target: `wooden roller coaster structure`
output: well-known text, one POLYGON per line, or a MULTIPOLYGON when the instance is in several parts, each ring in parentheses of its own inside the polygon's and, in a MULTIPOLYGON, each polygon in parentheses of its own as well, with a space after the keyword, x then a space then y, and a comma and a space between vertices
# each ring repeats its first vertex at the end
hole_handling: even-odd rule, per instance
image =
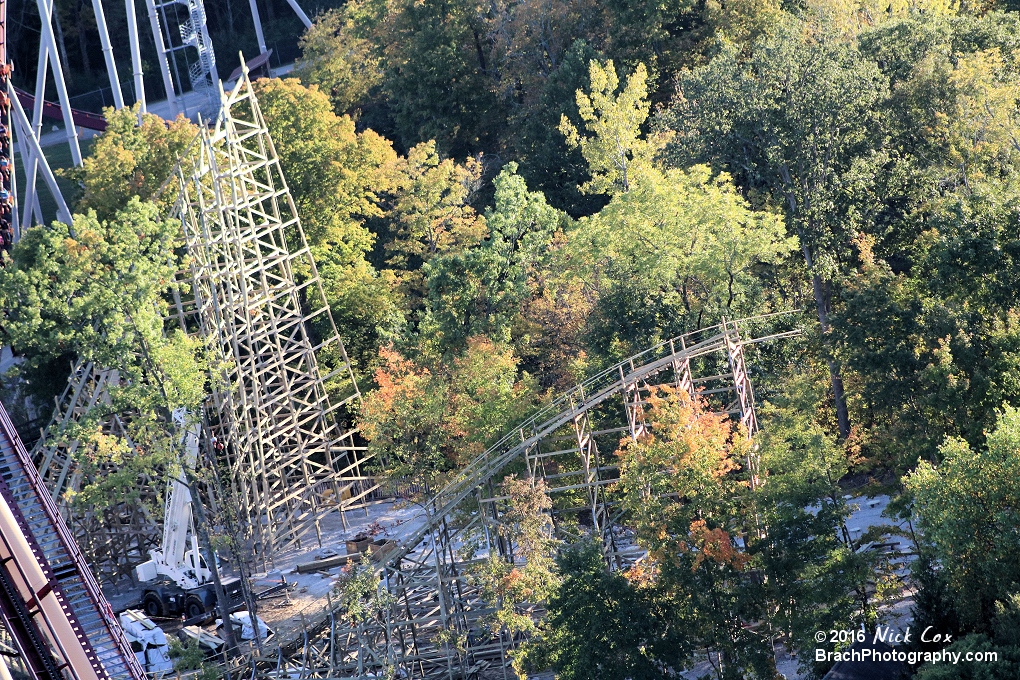
MULTIPOLYGON (((379 500, 380 482, 373 475, 371 458, 344 421, 349 407, 361 397, 332 319, 275 150, 246 72, 233 89, 223 92, 215 126, 203 130, 167 185, 178 199, 170 219, 180 219, 187 257, 174 293, 172 324, 199 338, 219 356, 225 371, 205 410, 202 442, 208 456, 227 468, 227 489, 239 509, 249 553, 265 569, 279 551, 320 540, 319 523, 328 513, 362 509, 379 500), (335 357, 331 369, 318 365, 322 356, 335 357)), ((643 409, 650 391, 663 383, 702 397, 739 421, 750 436, 758 429, 745 347, 798 334, 798 330, 771 332, 777 317, 759 317, 720 324, 666 341, 603 371, 548 404, 462 470, 435 495, 421 504, 427 518, 375 566, 380 585, 389 595, 386 611, 354 625, 337 603, 304 611, 295 624, 278 629, 275 643, 249 662, 250 677, 356 678, 510 678, 509 653, 520 641, 508 635, 491 635, 482 619, 491 612, 469 574, 479 555, 493 554, 514 562, 515 546, 498 531, 508 506, 498 487, 509 473, 542 482, 554 501, 552 515, 577 519, 562 524, 602 538, 608 568, 624 568, 640 557, 612 487, 619 474, 611 455, 621 437, 639 438, 649 428, 643 409), (481 548, 472 555, 463 548, 470 542, 481 548)), ((76 443, 61 434, 101 400, 117 374, 83 361, 75 369, 47 431, 33 453, 46 484, 51 505, 82 481, 74 461, 76 443)), ((114 516, 75 517, 75 530, 96 572, 114 582, 143 560, 159 529, 141 508, 124 507, 114 516)), ((758 464, 752 454, 746 462, 753 484, 758 464)), ((113 434, 126 435, 115 418, 107 424, 113 434)))
MULTIPOLYGON (((648 431, 644 407, 651 392, 661 385, 699 395, 718 411, 732 416, 750 437, 757 429, 753 391, 745 356, 745 347, 800 334, 798 329, 753 336, 753 330, 767 327, 783 314, 724 323, 666 341, 606 369, 551 402, 460 471, 443 489, 422 504, 428 518, 375 568, 390 605, 369 619, 353 624, 337 601, 302 613, 291 627, 277 631, 277 646, 252 663, 257 677, 350 678, 513 678, 508 653, 521 641, 508 634, 492 635, 483 617, 493 612, 470 573, 490 553, 515 563, 515 547, 499 529, 508 504, 499 487, 505 476, 513 473, 543 485, 553 500, 552 518, 575 517, 575 523, 555 521, 556 526, 580 526, 587 535, 601 537, 608 569, 623 569, 633 564, 644 552, 633 540, 612 485, 618 480, 618 467, 610 454, 624 437, 637 439, 648 431)), ((757 461, 753 450, 745 463, 752 484, 756 483, 757 461)))
MULTIPOLYGON (((268 569, 279 551, 321 542, 319 523, 326 514, 364 509, 377 498, 378 480, 365 472, 366 453, 346 424, 350 404, 361 398, 349 361, 332 318, 292 200, 247 74, 228 92, 222 92, 221 110, 213 127, 204 127, 164 188, 177 199, 170 218, 180 223, 185 252, 167 323, 200 339, 224 369, 204 408, 202 445, 207 457, 222 466, 225 493, 237 509, 244 550, 259 568, 268 569), (331 367, 320 366, 319 357, 331 357, 331 367)), ((84 483, 75 458, 81 443, 63 434, 85 415, 108 401, 108 389, 118 384, 117 372, 81 360, 74 368, 47 429, 32 454, 55 502, 84 483)), ((155 545, 161 529, 140 501, 97 512, 66 512, 96 574, 112 584, 129 575, 155 545)), ((103 423, 108 434, 129 439, 120 414, 103 423)), ((152 501, 155 493, 143 483, 140 499, 152 501)))

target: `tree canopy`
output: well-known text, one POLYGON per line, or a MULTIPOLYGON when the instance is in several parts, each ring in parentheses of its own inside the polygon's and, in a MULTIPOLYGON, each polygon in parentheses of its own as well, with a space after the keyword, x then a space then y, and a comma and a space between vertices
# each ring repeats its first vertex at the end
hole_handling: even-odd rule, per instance
MULTIPOLYGON (((255 86, 331 309, 365 398, 352 416, 384 479, 401 488, 433 489, 559 392, 651 345, 731 319, 787 311, 804 332, 800 339, 756 345, 749 363, 761 429, 750 438, 734 426, 715 396, 655 390, 645 404, 650 432, 619 447, 606 491, 644 557, 633 568, 606 572, 598 536, 545 487, 522 476, 503 479, 510 523, 499 538, 528 554, 516 563, 491 554, 471 577, 492 610, 488 631, 531 639, 514 654, 518 668, 576 677, 672 678, 706 648, 716 679, 775 677, 775 643, 800 652, 804 671, 819 677, 827 667, 808 660, 815 630, 871 626, 895 579, 868 545, 879 535, 851 535, 847 495, 888 492, 919 548, 910 576, 916 620, 954 631, 958 650, 999 649, 1008 660, 1020 657, 1013 484, 1020 402, 1020 107, 1020 4, 1012 0, 623 1, 619 0, 354 0, 326 3, 302 38, 292 79, 261 79, 255 86), (523 613, 538 602, 550 615, 537 625, 523 613), (750 451, 761 461, 756 475, 746 468, 750 451)), ((135 395, 146 411, 195 400, 202 351, 162 326, 163 295, 181 254, 163 183, 198 130, 184 119, 168 122, 127 109, 108 113, 109 127, 94 143, 83 167, 69 173, 79 192, 73 224, 29 228, 0 271, 1 333, 26 358, 20 369, 38 403, 48 408, 71 359, 88 358, 162 385, 164 392, 135 395)), ((62 19, 97 73, 101 55, 80 11, 56 3, 62 19)), ((386 603, 361 571, 341 588, 369 617, 386 603)), ((240 44, 231 3, 207 0, 215 33, 240 44)), ((131 474, 134 455, 119 442, 95 437, 93 448, 131 474)), ((597 424, 602 452, 615 449, 619 412, 597 424)), ((918 678, 999 677, 967 669, 922 669, 918 678)))

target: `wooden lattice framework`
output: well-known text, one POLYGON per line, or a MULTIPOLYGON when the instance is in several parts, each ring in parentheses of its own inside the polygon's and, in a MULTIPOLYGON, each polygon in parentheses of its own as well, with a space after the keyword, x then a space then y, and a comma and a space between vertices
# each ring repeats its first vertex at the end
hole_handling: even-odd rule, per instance
POLYGON ((266 566, 276 552, 296 545, 313 530, 319 540, 319 520, 327 511, 363 506, 378 488, 373 478, 363 473, 365 451, 354 442, 353 431, 340 425, 350 403, 360 397, 349 361, 335 326, 275 150, 246 72, 230 93, 222 93, 221 112, 213 129, 203 128, 197 149, 178 166, 176 212, 181 217, 189 260, 175 298, 178 324, 188 332, 202 336, 223 362, 222 388, 215 389, 206 412, 207 434, 223 443, 232 491, 254 549, 266 566), (332 357, 337 365, 328 372, 319 366, 320 357, 332 357))
MULTIPOLYGON (((215 126, 203 129, 167 186, 178 197, 170 219, 181 220, 185 251, 168 322, 203 340, 222 369, 205 408, 203 447, 227 474, 220 475, 237 511, 246 550, 263 569, 271 566, 274 554, 310 540, 321 540, 318 523, 327 512, 362 508, 373 501, 379 484, 364 471, 365 450, 355 442, 353 429, 343 426, 351 403, 361 398, 346 353, 337 331, 274 148, 246 73, 230 92, 221 92, 222 106, 215 126), (329 371, 319 366, 322 356, 334 362, 329 371)), ((107 388, 117 383, 117 373, 79 361, 33 456, 55 500, 82 483, 73 455, 81 444, 64 436, 70 426, 107 397, 107 388)), ((110 581, 129 575, 159 539, 160 531, 142 505, 126 505, 99 515, 66 511, 95 573, 110 581)), ((116 418, 104 425, 110 435, 126 436, 123 425, 116 418)), ((156 497, 143 488, 143 497, 156 497)))
MULTIPOLYGON (((115 583, 124 577, 131 578, 135 565, 148 559, 148 551, 156 546, 161 532, 150 517, 147 507, 157 500, 158 494, 144 479, 139 480, 138 501, 119 503, 100 512, 76 509, 73 513, 64 503, 65 492, 77 490, 82 482, 81 473, 73 457, 82 444, 68 434, 72 427, 86 414, 109 403, 108 388, 117 384, 119 379, 117 371, 104 369, 90 362, 80 361, 73 368, 64 391, 57 400, 55 410, 45 431, 31 451, 32 458, 53 500, 64 509, 64 516, 93 571, 101 581, 115 583)), ((123 423, 117 416, 105 421, 102 427, 105 434, 130 440, 123 423)))
MULTIPOLYGON (((278 647, 264 650, 266 655, 252 661, 257 677, 278 677, 298 673, 307 678, 372 677, 429 678, 514 678, 508 653, 518 642, 507 635, 491 636, 482 620, 488 610, 469 574, 484 554, 496 554, 515 562, 514 548, 498 530, 508 504, 498 485, 511 472, 544 484, 554 503, 552 514, 559 532, 572 539, 571 532, 601 536, 607 568, 623 570, 644 554, 634 541, 612 486, 619 476, 612 454, 622 438, 636 438, 648 431, 643 408, 651 391, 663 385, 697 394, 715 410, 731 415, 749 437, 755 433, 754 398, 744 352, 748 345, 798 334, 797 330, 754 336, 746 334, 771 322, 765 317, 720 325, 670 340, 605 370, 555 400, 459 472, 450 483, 424 505, 428 518, 376 567, 382 585, 392 596, 393 605, 376 618, 356 626, 346 625, 339 604, 309 610, 276 631, 278 647), (481 551, 463 549, 481 544, 481 551)), ((754 475, 757 460, 747 462, 754 475)), ((535 618, 545 613, 535 608, 535 618)))

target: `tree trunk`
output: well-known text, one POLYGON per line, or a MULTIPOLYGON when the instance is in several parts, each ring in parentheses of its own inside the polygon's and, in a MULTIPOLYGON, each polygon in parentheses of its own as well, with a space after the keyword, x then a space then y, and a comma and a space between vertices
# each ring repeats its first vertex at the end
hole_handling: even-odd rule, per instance
MULTIPOLYGON (((240 548, 238 538, 240 534, 233 520, 235 507, 225 507, 222 511, 227 526, 230 549, 238 569, 238 574, 241 580, 242 593, 256 633, 254 642, 259 657, 263 654, 261 639, 255 617, 257 613, 257 603, 251 591, 250 578, 250 573, 240 548)), ((223 487, 221 479, 216 466, 218 461, 212 457, 210 466, 213 474, 213 480, 217 497, 225 502, 228 497, 223 487)))
MULTIPOLYGON (((830 357, 827 362, 831 382, 840 438, 845 440, 849 435, 850 428, 848 412, 839 363, 830 357)), ((827 343, 825 336, 829 330, 828 315, 828 298, 822 281, 818 273, 812 273, 812 287, 819 321, 823 336, 823 342, 827 343)), ((810 269, 812 264, 809 257, 808 264, 810 269)), ((807 256, 807 248, 804 252, 807 256)))
MULTIPOLYGON (((234 638, 232 626, 229 619, 229 609, 225 593, 216 563, 216 558, 209 536, 204 508, 200 500, 199 491, 196 478, 193 472, 185 465, 181 467, 184 471, 192 498, 192 505, 195 527, 201 547, 207 551, 207 565, 212 575, 217 599, 217 610, 223 622, 224 637, 228 651, 236 649, 236 642, 234 638)), ((231 680, 228 665, 224 670, 226 680, 231 680)), ((252 624, 258 631, 258 627, 253 619, 252 624)))
MULTIPOLYGON (((816 310, 822 333, 822 341, 828 346, 827 334, 829 329, 828 316, 829 301, 826 289, 820 275, 815 271, 812 254, 803 229, 798 228, 797 232, 806 264, 812 276, 812 291, 816 306, 816 310)), ((836 413, 840 439, 845 440, 849 435, 850 427, 849 418, 839 363, 830 357, 827 361, 836 413)), ((792 210, 796 212, 796 199, 789 193, 787 197, 792 210)))
POLYGON ((88 49, 87 40, 84 23, 83 9, 80 3, 79 5, 77 26, 78 40, 82 61, 82 65, 87 74, 91 74, 92 70, 88 54, 88 49))
MULTIPOLYGON (((815 270, 812 254, 807 237, 802 227, 798 227, 797 232, 802 251, 809 271, 812 276, 812 290, 822 334, 823 343, 828 344, 826 336, 829 329, 828 318, 829 301, 826 289, 820 277, 815 270)), ((840 438, 844 440, 849 436, 850 424, 839 363, 830 357, 827 360, 840 438)), ((785 195, 791 216, 795 219, 800 210, 796 196, 789 188, 793 186, 791 173, 786 165, 779 167, 779 175, 786 188, 785 195)))
POLYGON ((66 43, 59 19, 56 6, 53 7, 53 23, 55 30, 59 54, 65 76, 65 80, 70 76, 70 68, 68 63, 66 43))
MULTIPOLYGON (((180 436, 186 432, 186 425, 182 424, 181 431, 173 427, 174 419, 165 383, 160 377, 143 336, 140 333, 140 349, 151 375, 156 379, 156 383, 164 402, 155 408, 163 417, 164 421, 173 431, 171 435, 171 445, 184 474, 192 497, 192 515, 200 547, 207 551, 207 564, 213 578, 217 602, 217 609, 223 622, 225 646, 225 662, 228 652, 237 648, 230 619, 226 596, 219 573, 214 550, 208 531, 204 507, 202 504, 195 474, 185 463, 181 446, 184 438, 180 436)), ((232 680, 228 663, 224 663, 224 680, 232 680)), ((129 317, 132 327, 139 333, 138 327, 133 318, 129 317)), ((251 622, 256 631, 257 638, 258 624, 253 620, 251 622)), ((250 616, 254 616, 254 612, 250 612, 250 616)))

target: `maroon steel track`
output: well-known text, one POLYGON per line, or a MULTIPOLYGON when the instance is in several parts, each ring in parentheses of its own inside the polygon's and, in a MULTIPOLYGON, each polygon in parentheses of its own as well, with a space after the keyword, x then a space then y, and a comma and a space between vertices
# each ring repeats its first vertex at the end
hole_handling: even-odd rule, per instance
POLYGON ((74 680, 96 678, 115 680, 142 680, 146 677, 128 643, 110 606, 102 594, 49 493, 42 482, 4 408, 0 403, 0 495, 13 515, 18 529, 9 525, 0 537, 0 552, 13 556, 0 561, 0 616, 18 644, 29 671, 36 680, 74 680), (18 552, 19 533, 31 550, 18 552))
MULTIPOLYGON (((106 130, 107 123, 102 115, 71 108, 72 118, 76 126, 95 130, 101 132, 106 130)), ((63 122, 62 110, 59 104, 44 100, 42 113, 43 117, 63 122)), ((18 88, 14 89, 24 109, 31 110, 34 106, 35 100, 34 96, 18 88)))

